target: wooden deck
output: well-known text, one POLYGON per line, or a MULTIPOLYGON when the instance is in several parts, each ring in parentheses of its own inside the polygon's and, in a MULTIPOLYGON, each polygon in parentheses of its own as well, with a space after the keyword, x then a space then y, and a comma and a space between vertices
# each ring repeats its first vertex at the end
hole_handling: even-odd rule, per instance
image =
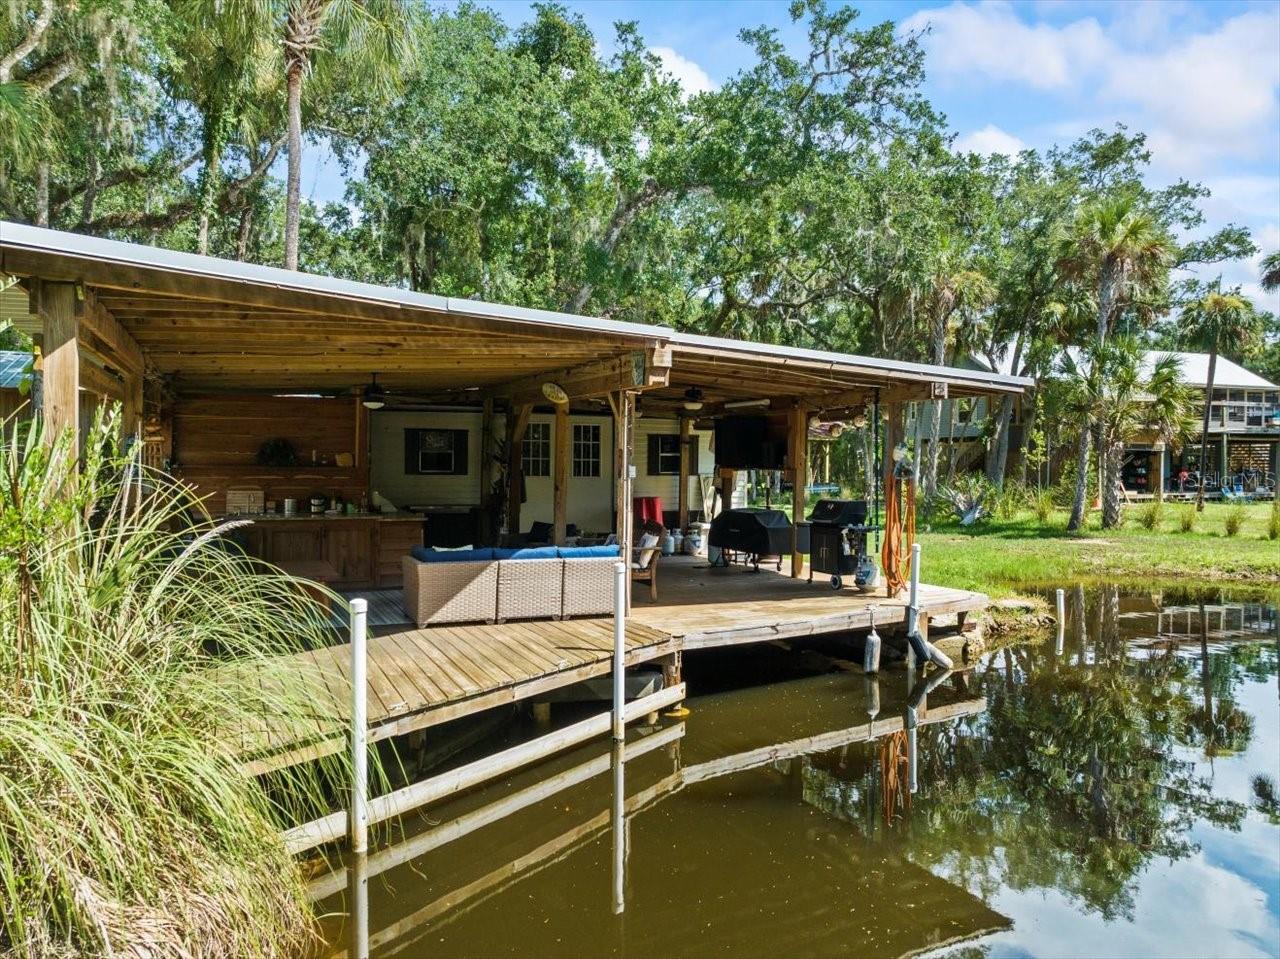
MULTIPOLYGON (((529 698, 611 672, 613 622, 611 618, 531 621, 419 628, 409 623, 392 590, 364 594, 370 601, 368 660, 370 741, 386 739, 529 698)), ((661 560, 658 603, 651 603, 639 589, 627 627, 627 666, 654 661, 682 651, 867 629, 873 616, 878 627, 893 629, 905 621, 905 600, 830 589, 825 576, 810 583, 767 570, 709 568, 704 559, 672 557, 661 560)), ((259 774, 337 752, 346 745, 338 731, 349 709, 349 646, 345 644, 300 656, 297 669, 313 673, 317 689, 315 722, 303 730, 276 728, 240 734, 258 745, 246 759, 246 771, 259 774)), ((919 602, 931 620, 983 609, 989 600, 981 593, 921 585, 919 602)))

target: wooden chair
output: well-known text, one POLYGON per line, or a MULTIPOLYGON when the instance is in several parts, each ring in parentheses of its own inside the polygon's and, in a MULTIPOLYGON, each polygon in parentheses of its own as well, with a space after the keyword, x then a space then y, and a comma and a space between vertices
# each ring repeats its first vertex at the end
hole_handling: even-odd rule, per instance
POLYGON ((647 582, 649 586, 649 599, 655 603, 657 599, 657 573, 659 560, 661 553, 660 545, 663 528, 654 524, 645 524, 642 530, 639 542, 632 552, 631 567, 631 575, 633 582, 647 582))

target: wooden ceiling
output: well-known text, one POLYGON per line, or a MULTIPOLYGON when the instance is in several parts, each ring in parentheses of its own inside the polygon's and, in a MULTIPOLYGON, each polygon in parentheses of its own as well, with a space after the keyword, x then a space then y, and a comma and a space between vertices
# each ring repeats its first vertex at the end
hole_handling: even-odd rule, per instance
POLYGON ((624 351, 635 342, 609 335, 587 336, 560 330, 553 336, 514 327, 482 329, 460 328, 448 317, 433 318, 409 315, 396 318, 345 315, 334 312, 256 306, 98 288, 98 301, 126 327, 142 348, 152 369, 170 378, 175 388, 186 391, 311 389, 326 391, 350 390, 367 384, 375 372, 386 387, 434 394, 489 387, 537 372, 572 366, 624 351))

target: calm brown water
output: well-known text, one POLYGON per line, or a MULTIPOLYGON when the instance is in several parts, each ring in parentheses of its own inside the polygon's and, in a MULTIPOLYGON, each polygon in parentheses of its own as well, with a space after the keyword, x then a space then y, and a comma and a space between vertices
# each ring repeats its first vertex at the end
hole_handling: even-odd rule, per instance
MULTIPOLYGON (((1274 606, 1198 598, 1125 594, 1105 588, 1071 594, 1061 652, 1054 640, 992 653, 968 674, 953 674, 919 703, 914 794, 903 714, 912 695, 900 666, 873 683, 853 672, 783 678, 813 667, 813 660, 768 648, 690 662, 693 689, 723 688, 692 700, 688 719, 631 735, 624 764, 605 746, 588 747, 430 813, 403 841, 368 858, 368 930, 373 956, 949 956, 1280 956, 1280 631, 1274 606), (726 689, 769 676, 773 684, 726 689)), ((319 882, 331 950, 341 955, 351 937, 342 875, 319 882)))

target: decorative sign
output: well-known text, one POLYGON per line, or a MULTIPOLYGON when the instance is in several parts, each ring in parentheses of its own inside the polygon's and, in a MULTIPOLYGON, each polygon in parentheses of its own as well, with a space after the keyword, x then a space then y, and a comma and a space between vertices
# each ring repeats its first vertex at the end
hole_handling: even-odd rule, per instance
POLYGON ((930 384, 930 398, 934 400, 943 400, 948 398, 948 384, 944 382, 934 382, 930 384))

